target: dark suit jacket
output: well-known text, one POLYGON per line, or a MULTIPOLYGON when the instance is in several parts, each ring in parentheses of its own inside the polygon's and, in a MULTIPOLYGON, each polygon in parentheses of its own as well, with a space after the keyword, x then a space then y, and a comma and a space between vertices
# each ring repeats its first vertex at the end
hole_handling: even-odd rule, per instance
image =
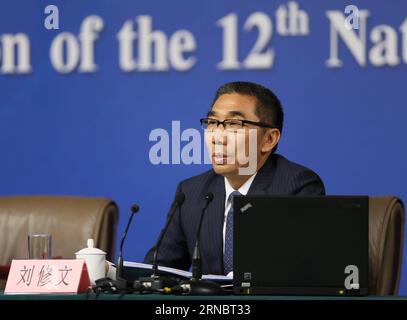
MULTIPOLYGON (((223 274, 223 230, 225 203, 225 192, 224 177, 216 174, 212 169, 199 175, 183 181, 178 185, 177 192, 185 193, 185 200, 180 209, 175 210, 173 219, 163 240, 157 258, 159 265, 188 270, 190 266, 195 243, 197 230, 202 210, 205 204, 204 198, 207 192, 211 192, 215 195, 213 200, 209 205, 203 220, 200 241, 202 268, 203 274, 223 274)), ((300 165, 296 164, 277 154, 272 154, 257 174, 249 190, 247 195, 325 195, 324 184, 316 173, 300 165)), ((154 246, 147 254, 144 261, 151 264, 153 260, 154 246)))

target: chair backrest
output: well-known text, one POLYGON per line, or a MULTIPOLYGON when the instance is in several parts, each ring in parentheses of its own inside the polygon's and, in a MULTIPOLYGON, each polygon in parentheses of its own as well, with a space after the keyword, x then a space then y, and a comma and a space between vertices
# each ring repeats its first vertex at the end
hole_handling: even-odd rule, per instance
POLYGON ((399 198, 392 196, 385 197, 381 196, 371 196, 369 202, 369 293, 372 295, 396 295, 398 291, 400 279, 402 260, 404 233, 405 210, 402 202, 399 198))
POLYGON ((31 233, 48 233, 52 235, 52 255, 70 259, 75 258, 75 252, 85 247, 88 238, 93 238, 96 246, 107 253, 106 258, 113 262, 115 247, 115 241, 118 219, 118 207, 112 200, 104 198, 94 198, 59 196, 12 196, 10 197, 0 197, 0 265, 10 264, 13 259, 26 259, 28 251, 27 235, 31 233))

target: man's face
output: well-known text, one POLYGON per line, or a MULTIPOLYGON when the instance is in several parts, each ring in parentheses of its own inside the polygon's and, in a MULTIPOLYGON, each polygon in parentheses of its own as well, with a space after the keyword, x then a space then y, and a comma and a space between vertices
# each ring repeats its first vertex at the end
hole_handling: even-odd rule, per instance
MULTIPOLYGON (((205 140, 214 171, 218 174, 228 177, 232 177, 238 175, 253 175, 257 169, 258 162, 261 145, 262 129, 253 125, 246 125, 235 132, 226 130, 221 124, 219 127, 212 132, 205 131, 205 140)), ((234 93, 222 95, 217 99, 207 117, 221 121, 228 119, 233 119, 248 120, 256 122, 261 121, 255 113, 257 100, 255 97, 234 93)))

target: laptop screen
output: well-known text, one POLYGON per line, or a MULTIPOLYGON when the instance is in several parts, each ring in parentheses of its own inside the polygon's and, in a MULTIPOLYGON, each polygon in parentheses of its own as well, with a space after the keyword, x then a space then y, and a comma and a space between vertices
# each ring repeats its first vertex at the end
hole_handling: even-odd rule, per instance
POLYGON ((235 197, 234 206, 234 285, 239 293, 247 292, 293 294, 342 294, 351 292, 345 286, 346 282, 359 285, 363 292, 367 287, 368 273, 368 197, 334 196, 303 197, 295 196, 254 196, 244 197, 235 197), (251 290, 239 290, 249 286, 251 290), (355 276, 349 282, 349 276, 355 276))

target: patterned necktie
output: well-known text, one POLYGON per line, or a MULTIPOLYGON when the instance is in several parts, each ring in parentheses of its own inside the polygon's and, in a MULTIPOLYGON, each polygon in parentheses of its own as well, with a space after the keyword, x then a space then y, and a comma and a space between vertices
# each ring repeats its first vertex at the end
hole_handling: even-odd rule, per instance
POLYGON ((228 200, 231 204, 231 206, 226 219, 225 245, 224 258, 224 271, 226 275, 230 272, 233 271, 233 197, 236 196, 241 195, 241 193, 237 191, 233 191, 229 196, 228 200))

